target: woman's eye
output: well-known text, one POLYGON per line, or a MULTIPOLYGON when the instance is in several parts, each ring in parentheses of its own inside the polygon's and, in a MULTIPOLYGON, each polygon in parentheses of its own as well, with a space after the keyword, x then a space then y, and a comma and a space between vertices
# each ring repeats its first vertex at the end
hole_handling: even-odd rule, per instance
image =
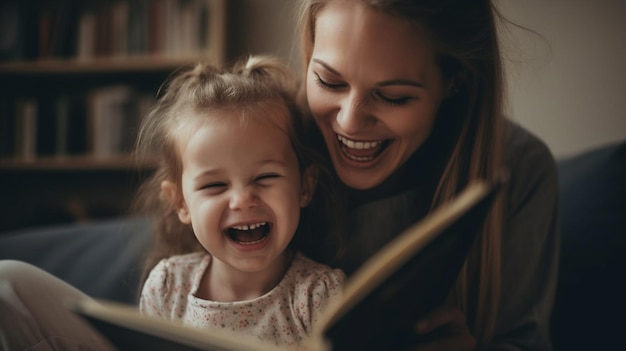
POLYGON ((345 87, 346 85, 342 83, 336 84, 338 83, 332 83, 328 81, 323 79, 319 74, 315 73, 316 77, 316 81, 319 86, 326 89, 337 89, 345 87))
POLYGON ((394 106, 398 106, 406 104, 411 98, 410 97, 392 98, 389 97, 379 92, 375 94, 379 97, 377 98, 381 99, 384 102, 390 105, 394 106))

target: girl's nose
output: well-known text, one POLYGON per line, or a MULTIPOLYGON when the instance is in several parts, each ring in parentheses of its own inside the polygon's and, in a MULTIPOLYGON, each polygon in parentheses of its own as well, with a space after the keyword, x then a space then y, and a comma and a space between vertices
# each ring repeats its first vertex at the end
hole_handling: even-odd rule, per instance
POLYGON ((251 208, 258 206, 259 201, 257 196, 252 189, 246 187, 241 189, 233 189, 229 204, 230 210, 241 210, 251 208))

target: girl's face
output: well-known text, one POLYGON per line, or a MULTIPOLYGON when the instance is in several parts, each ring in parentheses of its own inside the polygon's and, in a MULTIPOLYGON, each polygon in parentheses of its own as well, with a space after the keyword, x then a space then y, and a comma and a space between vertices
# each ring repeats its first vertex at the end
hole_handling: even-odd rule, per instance
POLYGON ((287 135, 275 125, 264 121, 276 117, 271 115, 288 114, 287 109, 280 110, 274 108, 255 112, 266 116, 255 116, 243 124, 239 121, 240 110, 220 110, 211 112, 209 123, 193 123, 189 133, 180 140, 183 169, 182 176, 182 198, 177 205, 179 218, 183 223, 191 224, 194 232, 199 241, 214 258, 212 268, 221 267, 229 272, 266 273, 285 268, 285 251, 295 232, 299 222, 300 208, 308 204, 309 193, 303 184, 297 158, 287 135))
POLYGON ((358 189, 367 189, 379 185, 404 163, 425 141, 432 130, 438 108, 444 98, 447 86, 435 61, 435 49, 423 30, 397 18, 356 3, 331 2, 321 10, 315 23, 315 41, 307 72, 307 96, 309 105, 327 144, 334 167, 341 180, 348 186, 358 189))

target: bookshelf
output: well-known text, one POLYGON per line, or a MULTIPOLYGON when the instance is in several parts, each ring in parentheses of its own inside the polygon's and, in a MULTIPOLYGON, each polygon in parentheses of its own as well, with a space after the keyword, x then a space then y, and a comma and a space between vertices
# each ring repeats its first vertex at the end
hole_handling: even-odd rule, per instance
POLYGON ((130 154, 140 120, 152 104, 162 82, 178 68, 202 60, 220 63, 225 60, 226 0, 33 0, 29 1, 7 0, 0 4, 0 95, 0 191, 3 195, 3 212, 0 219, 0 232, 25 226, 55 223, 53 218, 41 222, 41 213, 59 213, 58 220, 85 220, 126 213, 140 178, 153 170, 157 160, 149 160, 140 164, 134 163, 130 154))

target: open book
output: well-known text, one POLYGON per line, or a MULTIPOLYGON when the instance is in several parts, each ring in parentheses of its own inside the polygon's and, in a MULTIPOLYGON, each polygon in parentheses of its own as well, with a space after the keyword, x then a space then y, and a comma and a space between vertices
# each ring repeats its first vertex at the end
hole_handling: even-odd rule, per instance
MULTIPOLYGON (((414 330, 416 321, 431 309, 442 305, 454 284, 471 246, 482 230, 482 224, 497 193, 501 187, 501 183, 474 182, 449 203, 433 211, 421 221, 411 226, 371 257, 347 280, 342 297, 332 302, 323 313, 306 345, 307 350, 399 349, 416 340, 414 330)), ((87 300, 71 304, 70 308, 86 319, 120 350, 277 350, 276 346, 222 332, 195 329, 150 317, 140 315, 136 307, 103 301, 87 300)))

